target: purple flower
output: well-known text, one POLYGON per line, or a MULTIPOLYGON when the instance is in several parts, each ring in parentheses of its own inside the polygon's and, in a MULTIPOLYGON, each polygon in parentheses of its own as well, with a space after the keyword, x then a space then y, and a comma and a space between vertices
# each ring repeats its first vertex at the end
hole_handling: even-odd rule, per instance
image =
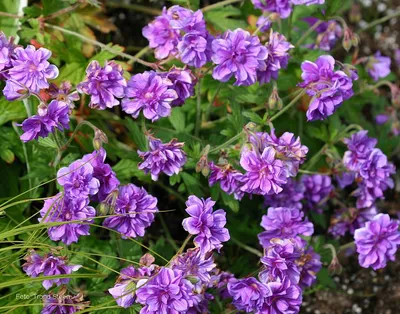
POLYGON ((318 58, 315 63, 308 61, 303 62, 301 65, 303 82, 298 85, 306 89, 308 95, 312 97, 309 108, 307 112, 307 118, 309 121, 316 120, 322 120, 333 114, 343 101, 350 98, 353 94, 352 87, 352 79, 346 75, 343 71, 334 71, 335 60, 330 55, 323 55, 318 58))
POLYGON ((271 281, 279 281, 288 278, 292 283, 297 284, 300 278, 300 273, 298 268, 294 262, 302 255, 295 242, 289 239, 279 239, 275 238, 270 240, 270 245, 265 250, 265 256, 261 258, 261 262, 264 266, 264 269, 259 274, 260 282, 267 283, 271 281))
POLYGON ((240 311, 244 311, 248 313, 253 312, 257 312, 262 308, 265 298, 272 295, 269 287, 260 282, 253 277, 250 277, 237 280, 228 284, 227 286, 229 294, 233 297, 233 305, 240 311))
POLYGON ((52 65, 47 61, 51 56, 51 51, 44 48, 40 48, 37 50, 33 45, 28 45, 27 48, 17 47, 14 51, 14 56, 11 60, 12 66, 9 70, 7 75, 11 80, 15 81, 29 89, 30 92, 38 93, 42 89, 48 88, 49 84, 47 80, 54 79, 58 76, 59 72, 58 68, 54 65, 52 65))
POLYGON ((231 296, 228 290, 227 285, 227 284, 236 282, 237 280, 234 276, 234 275, 228 272, 222 271, 219 272, 212 277, 213 285, 210 287, 215 287, 217 290, 220 298, 224 300, 225 299, 231 298, 231 296))
POLYGON ((238 86, 243 85, 247 86, 255 83, 257 79, 257 70, 263 70, 265 66, 264 60, 266 60, 268 55, 266 48, 260 44, 259 38, 255 36, 252 36, 247 32, 241 29, 237 29, 233 31, 228 30, 222 37, 214 40, 212 44, 212 52, 213 50, 212 61, 217 65, 213 71, 213 78, 226 83, 233 75, 236 80, 234 84, 238 86))
POLYGON ((8 101, 12 101, 25 99, 29 97, 30 95, 29 90, 23 85, 22 84, 11 79, 8 79, 5 86, 3 90, 3 93, 5 97, 8 101))
POLYGON ((82 310, 88 306, 89 302, 83 302, 83 297, 82 292, 76 295, 71 297, 70 295, 65 295, 67 289, 61 289, 57 294, 53 295, 52 294, 43 296, 44 306, 40 314, 69 314, 77 312, 82 310))
POLYGON ((136 119, 142 109, 145 117, 153 122, 163 117, 169 116, 171 112, 171 103, 178 98, 178 94, 172 87, 172 82, 167 79, 163 78, 154 71, 146 71, 146 72, 132 76, 130 80, 129 80, 125 89, 125 95, 127 98, 122 99, 122 108, 126 113, 130 114, 136 119))
MULTIPOLYGON (((44 277, 45 276, 68 275, 77 270, 82 266, 80 265, 66 265, 66 257, 57 257, 50 253, 41 258, 36 254, 34 250, 31 250, 29 255, 24 259, 28 261, 22 266, 24 271, 31 277, 37 277, 38 275, 43 273, 44 277)), ((59 286, 63 284, 67 284, 71 278, 59 278, 57 279, 52 279, 44 280, 42 284, 46 291, 54 285, 59 286)))
POLYGON ((375 116, 375 121, 378 125, 382 125, 386 123, 389 120, 390 116, 386 114, 379 114, 375 116))
MULTIPOLYGON (((309 46, 313 49, 319 49, 329 51, 334 48, 335 44, 336 44, 337 40, 343 36, 343 31, 339 23, 335 20, 331 20, 326 22, 321 22, 315 30, 318 34, 315 44, 309 46)), ((310 17, 303 19, 312 27, 316 23, 320 21, 318 18, 310 17)))
MULTIPOLYGON (((12 66, 12 64, 11 60, 14 53, 15 46, 13 42, 15 38, 11 37, 8 39, 6 35, 2 32, 0 32, 0 71, 4 71, 12 66)), ((0 78, 2 78, 7 75, 1 74, 0 73, 0 78)))
POLYGON ((200 68, 204 65, 211 60, 211 46, 213 39, 212 35, 208 35, 205 37, 197 33, 187 33, 178 44, 178 49, 180 56, 182 62, 187 65, 197 67, 195 68, 200 68))
POLYGON ((241 199, 244 193, 240 189, 241 186, 244 180, 244 176, 240 171, 236 170, 228 163, 219 165, 215 165, 213 161, 209 164, 210 168, 209 185, 212 186, 218 181, 222 190, 228 194, 234 194, 236 199, 241 199))
POLYGON ((177 47, 178 41, 180 37, 178 30, 172 28, 170 24, 172 17, 167 12, 165 8, 164 8, 161 16, 156 17, 154 21, 145 27, 143 29, 142 33, 144 37, 148 39, 150 48, 155 48, 155 57, 158 59, 164 59, 171 55, 175 55, 177 52, 177 47))
POLYGON ((271 135, 266 137, 266 142, 270 145, 276 150, 277 154, 277 158, 282 158, 283 162, 287 168, 289 175, 295 177, 298 172, 300 164, 304 163, 308 149, 305 145, 302 145, 300 141, 300 137, 296 138, 294 134, 289 132, 285 132, 282 136, 278 138, 275 134, 275 129, 271 129, 271 135))
POLYGON ((268 32, 270 29, 272 25, 271 19, 267 16, 262 15, 262 16, 259 17, 256 23, 257 29, 258 27, 261 32, 268 32))
POLYGON ((172 269, 177 269, 181 271, 184 277, 188 277, 188 276, 192 279, 197 280, 195 286, 198 286, 200 284, 206 284, 210 283, 211 279, 211 273, 216 267, 212 254, 207 254, 207 256, 202 256, 199 248, 195 248, 186 251, 186 253, 179 255, 172 261, 171 266, 172 269))
POLYGON ((137 298, 137 302, 145 306, 141 309, 140 313, 143 314, 170 313, 184 313, 191 307, 196 304, 196 300, 192 291, 193 285, 187 280, 183 278, 182 273, 178 270, 173 270, 168 268, 162 267, 158 274, 154 277, 145 282, 140 285, 136 292, 137 298))
POLYGON ((321 259, 320 255, 314 252, 313 248, 310 245, 296 262, 296 264, 300 272, 300 279, 299 286, 303 289, 312 286, 316 281, 317 273, 321 270, 322 266, 321 259))
POLYGON ((295 47, 282 35, 276 32, 271 32, 268 43, 267 42, 266 46, 268 57, 264 60, 265 65, 257 70, 257 77, 260 84, 264 84, 270 82, 271 78, 275 80, 278 79, 278 73, 281 68, 286 68, 288 64, 289 56, 289 50, 295 47))
POLYGON ((242 191, 252 194, 258 194, 263 195, 276 193, 277 194, 282 191, 282 186, 287 183, 288 172, 284 164, 281 160, 276 159, 276 151, 271 147, 266 147, 260 152, 258 149, 245 147, 242 151, 240 159, 240 164, 246 172, 244 176, 244 183, 241 188, 242 191))
POLYGON ((120 103, 117 99, 124 97, 124 89, 127 84, 123 76, 123 70, 121 66, 112 61, 106 61, 104 67, 102 67, 97 60, 91 61, 86 70, 86 80, 77 85, 77 90, 80 92, 91 96, 89 106, 91 108, 102 110, 116 106, 120 103))
POLYGON ((65 81, 61 83, 59 87, 58 87, 53 83, 50 84, 48 91, 49 95, 60 103, 64 103, 68 105, 70 109, 74 109, 74 101, 78 101, 80 99, 79 95, 77 91, 70 92, 72 88, 72 86, 70 82, 69 81, 65 81))
POLYGON ((385 267, 388 260, 394 261, 397 248, 400 244, 399 222, 396 220, 391 220, 388 214, 378 214, 370 221, 366 222, 365 227, 356 230, 354 236, 356 247, 359 254, 359 264, 365 268, 371 267, 375 270, 385 267))
POLYGON ((97 179, 100 184, 96 200, 97 199, 100 202, 104 201, 108 196, 109 194, 118 189, 120 183, 110 165, 104 162, 106 158, 106 152, 102 147, 101 149, 90 154, 83 156, 82 161, 85 162, 89 162, 93 168, 93 177, 97 179))
POLYGON ((315 211, 322 214, 322 209, 319 207, 324 205, 327 201, 330 194, 333 190, 331 179, 328 175, 321 175, 317 174, 315 175, 303 175, 301 179, 304 187, 305 188, 304 193, 304 197, 307 202, 307 209, 315 211))
POLYGON ((258 236, 261 245, 266 249, 270 244, 270 240, 274 238, 282 238, 280 239, 294 238, 299 235, 310 236, 314 233, 314 225, 305 218, 304 217, 304 213, 300 210, 296 208, 276 207, 278 208, 270 207, 268 210, 268 214, 263 216, 261 225, 266 231, 261 232, 258 236))
POLYGON ((172 17, 169 22, 172 28, 181 31, 185 33, 196 33, 204 37, 205 37, 207 33, 205 20, 202 11, 198 10, 194 12, 191 10, 176 5, 171 7, 167 10, 168 16, 172 17))
POLYGON ((374 216, 378 214, 376 207, 374 206, 367 208, 363 209, 353 208, 355 207, 338 209, 331 219, 331 225, 328 230, 334 237, 338 237, 343 236, 348 232, 354 234, 355 230, 363 227, 367 221, 372 220, 374 216))
POLYGON ((302 290, 296 285, 290 282, 289 278, 285 278, 283 281, 269 282, 267 285, 271 292, 271 295, 266 298, 263 306, 260 311, 256 312, 256 314, 296 314, 299 312, 302 301, 302 290))
POLYGON ((347 145, 348 149, 345 153, 343 159, 343 164, 351 171, 358 171, 364 162, 366 161, 372 150, 377 144, 377 140, 373 138, 369 138, 367 135, 368 131, 363 130, 356 133, 352 134, 351 138, 342 140, 347 145))
POLYGON ((298 182, 291 178, 289 178, 287 183, 283 186, 283 190, 278 194, 264 195, 264 206, 269 207, 295 207, 301 210, 302 206, 301 201, 304 197, 304 187, 302 183, 298 182))
POLYGON ((392 163, 388 162, 387 157, 380 149, 374 148, 370 153, 366 160, 360 168, 359 174, 364 180, 367 186, 371 188, 375 188, 380 185, 381 181, 388 181, 387 185, 393 186, 393 181, 390 177, 390 175, 395 173, 395 169, 392 163))
POLYGON ((325 2, 325 0, 290 0, 292 4, 297 5, 308 5, 306 6, 317 4, 324 4, 325 2))
POLYGON ((44 103, 39 105, 37 114, 23 121, 22 125, 22 129, 24 132, 20 137, 21 140, 25 142, 41 137, 45 138, 57 128, 61 131, 64 129, 69 129, 69 106, 65 103, 60 102, 56 100, 52 100, 47 107, 44 103))
POLYGON ((48 233, 51 240, 56 241, 61 241, 66 244, 69 245, 74 242, 78 242, 78 238, 83 235, 89 235, 90 226, 87 224, 93 222, 93 218, 96 216, 96 212, 94 208, 88 205, 90 201, 86 198, 78 198, 72 199, 62 196, 62 192, 51 198, 46 200, 43 207, 40 211, 41 218, 39 218, 39 222, 62 222, 80 220, 85 224, 75 223, 65 224, 48 228, 48 233))
POLYGON ((391 65, 391 61, 390 57, 386 57, 381 55, 380 51, 377 51, 374 56, 372 56, 368 58, 368 62, 366 66, 368 73, 373 79, 373 80, 377 81, 381 78, 385 77, 391 73, 390 67, 391 65))
POLYGON ((274 12, 278 13, 282 19, 288 18, 292 11, 291 0, 252 0, 252 2, 256 8, 263 10, 263 11, 274 12))
POLYGON ((60 168, 57 174, 57 181, 60 185, 64 187, 64 192, 67 197, 74 199, 82 198, 86 198, 90 195, 94 195, 98 192, 100 184, 99 180, 95 178, 93 174, 94 170, 91 164, 82 160, 76 160, 67 167, 60 168))
POLYGON ((194 95, 194 87, 197 82, 195 77, 192 73, 190 69, 183 69, 177 68, 174 66, 167 72, 159 73, 160 76, 169 80, 172 84, 171 89, 175 90, 177 94, 178 98, 175 99, 171 104, 172 107, 178 106, 182 106, 185 102, 185 100, 194 95))
POLYGON ((33 250, 29 250, 29 254, 24 258, 27 261, 22 266, 23 269, 27 275, 33 278, 37 277, 41 274, 43 270, 42 268, 43 262, 43 258, 39 255, 32 249, 33 250))
POLYGON ((116 301, 119 306, 126 308, 130 307, 134 302, 136 298, 135 294, 138 281, 144 278, 152 276, 155 269, 154 265, 150 267, 143 266, 136 269, 132 266, 128 266, 120 271, 121 274, 118 278, 114 287, 107 290, 113 297, 116 301))
POLYGON ((224 227, 226 223, 226 214, 223 209, 219 209, 213 212, 214 201, 209 198, 205 200, 192 195, 188 198, 186 211, 191 217, 184 219, 182 223, 183 227, 189 234, 196 235, 193 242, 200 248, 202 256, 215 249, 219 251, 222 247, 222 242, 227 242, 230 238, 228 229, 224 227))
POLYGON ((165 144, 160 141, 162 140, 149 136, 149 151, 145 152, 138 151, 139 157, 143 159, 143 162, 139 163, 138 168, 144 171, 146 174, 150 172, 152 180, 157 181, 160 173, 164 173, 170 176, 174 175, 179 173, 181 168, 185 164, 187 159, 186 154, 182 149, 184 143, 179 142, 175 139, 173 139, 168 143, 165 144))
POLYGON ((114 217, 109 217, 105 219, 103 225, 109 228, 116 230, 123 235, 122 238, 130 237, 134 238, 140 236, 144 236, 145 229, 151 225, 154 220, 154 214, 158 212, 157 205, 157 198, 154 197, 148 194, 144 188, 140 188, 132 184, 128 184, 128 185, 120 187, 118 197, 115 203, 114 217))

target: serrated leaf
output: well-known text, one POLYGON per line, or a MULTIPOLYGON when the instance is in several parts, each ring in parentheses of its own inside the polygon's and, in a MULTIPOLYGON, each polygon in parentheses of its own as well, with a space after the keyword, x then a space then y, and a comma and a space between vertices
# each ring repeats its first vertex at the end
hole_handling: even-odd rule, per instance
POLYGON ((86 64, 73 62, 74 63, 71 63, 67 64, 60 69, 60 74, 57 79, 59 81, 69 80, 72 84, 77 84, 83 81, 83 80, 85 76, 85 65, 86 64))
POLYGON ((238 8, 231 6, 226 6, 226 7, 218 9, 213 10, 205 13, 205 18, 207 22, 213 24, 218 30, 225 31, 229 29, 243 28, 243 29, 247 27, 247 23, 243 20, 231 18, 233 17, 237 17, 241 16, 241 12, 238 8))
POLYGON ((119 180, 127 182, 129 182, 132 177, 134 177, 138 178, 142 181, 149 181, 149 176, 146 175, 142 170, 138 169, 138 163, 135 161, 128 159, 122 159, 115 165, 112 168, 115 172, 119 180))
POLYGON ((27 117, 27 116, 24 105, 23 105, 22 101, 18 101, 10 102, 3 98, 3 99, 0 100, 0 125, 2 125, 10 121, 18 121, 27 117))
POLYGON ((264 120, 257 114, 254 112, 243 112, 243 115, 246 117, 250 119, 250 121, 258 124, 264 124, 264 120))
POLYGON ((49 137, 43 138, 40 137, 38 140, 39 145, 46 147, 57 149, 58 148, 57 144, 53 139, 49 137))
POLYGON ((204 195, 204 194, 201 188, 201 184, 199 180, 190 174, 185 172, 181 172, 180 174, 187 189, 189 193, 195 195, 199 197, 204 195))
POLYGON ((178 131, 180 132, 185 130, 185 116, 182 110, 182 108, 177 108, 173 110, 171 116, 170 114, 169 120, 174 128, 178 131))

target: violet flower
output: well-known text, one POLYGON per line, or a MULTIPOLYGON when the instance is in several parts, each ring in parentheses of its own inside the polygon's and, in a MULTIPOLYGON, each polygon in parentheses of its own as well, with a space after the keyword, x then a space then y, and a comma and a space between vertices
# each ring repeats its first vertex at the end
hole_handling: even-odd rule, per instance
POLYGON ((385 77, 391 73, 390 67, 391 65, 391 61, 390 57, 386 57, 381 55, 380 51, 377 51, 374 56, 372 56, 368 58, 368 62, 366 66, 368 73, 373 79, 373 80, 377 81, 381 78, 385 77))
POLYGON ((375 270, 383 268, 386 266, 388 260, 395 261, 395 254, 400 243, 399 221, 395 220, 391 220, 389 215, 385 214, 378 214, 370 221, 366 222, 365 227, 356 230, 354 236, 356 247, 359 254, 359 264, 365 268, 371 267, 375 270))
POLYGON ((241 29, 237 29, 233 31, 229 30, 223 34, 223 36, 214 40, 212 44, 212 49, 213 53, 212 57, 212 61, 217 65, 214 69, 212 74, 213 78, 222 82, 227 82, 233 75, 236 80, 234 84, 238 86, 243 85, 247 86, 255 83, 257 79, 257 70, 263 70, 265 67, 265 61, 268 55, 266 48, 260 44, 259 38, 255 36, 251 36, 250 33, 241 29))
POLYGON ((344 143, 347 145, 348 149, 345 153, 343 157, 343 164, 351 171, 359 171, 362 165, 367 159, 371 152, 377 144, 377 140, 373 138, 369 138, 367 135, 368 131, 364 130, 359 131, 359 132, 352 134, 350 139, 343 139, 344 143))
POLYGON ((74 109, 74 101, 78 101, 80 99, 79 95, 77 91, 70 92, 72 88, 71 82, 67 81, 63 81, 58 88, 54 83, 50 84, 48 91, 49 95, 54 99, 61 103, 64 103, 68 105, 70 109, 74 109))
POLYGON ((130 80, 129 80, 125 89, 125 96, 127 97, 122 100, 122 108, 127 114, 131 114, 136 119, 142 109, 145 117, 153 122, 163 117, 169 116, 171 112, 171 103, 178 98, 178 93, 171 87, 173 86, 172 82, 162 77, 153 71, 146 71, 146 72, 132 76, 130 80))
POLYGON ((311 286, 316 282, 317 278, 317 273, 321 270, 322 266, 321 257, 320 255, 314 252, 313 248, 310 245, 296 262, 296 264, 300 272, 300 280, 299 284, 300 288, 304 289, 311 286))
POLYGON ((234 194, 235 198, 239 200, 243 197, 244 193, 240 188, 244 181, 244 176, 240 171, 236 170, 229 164, 216 165, 212 161, 209 166, 210 168, 209 185, 212 186, 216 183, 219 182, 222 190, 228 194, 234 194))
POLYGON ((169 143, 162 143, 161 140, 150 136, 149 139, 149 151, 145 152, 138 150, 138 155, 144 161, 138 164, 138 169, 143 170, 146 174, 150 173, 153 181, 157 181, 160 173, 164 173, 170 176, 174 175, 179 173, 181 169, 186 162, 186 153, 182 149, 184 143, 179 142, 178 143, 176 139, 172 139, 169 143))
POLYGON ((280 207, 276 208, 270 207, 268 210, 268 214, 263 216, 261 225, 265 230, 258 235, 259 240, 261 245, 266 249, 270 244, 270 240, 274 238, 286 239, 289 238, 294 238, 299 235, 310 236, 314 233, 314 225, 305 218, 304 217, 304 213, 300 210, 296 208, 292 208, 280 207))
POLYGON ((158 212, 157 205, 157 198, 154 197, 148 194, 144 187, 140 188, 132 184, 127 184, 129 185, 119 187, 119 193, 115 205, 114 213, 116 216, 106 218, 103 223, 104 226, 116 230, 122 234, 122 238, 144 236, 146 228, 150 226, 154 220, 154 214, 158 212))
POLYGON ((203 255, 215 249, 219 252, 222 247, 222 242, 227 242, 230 238, 228 229, 224 227, 226 223, 226 214, 223 209, 219 209, 213 212, 214 201, 209 198, 205 200, 192 195, 190 195, 186 204, 186 211, 191 217, 184 219, 182 223, 183 227, 189 234, 196 235, 194 242, 196 246, 200 248, 201 254, 203 255))
POLYGON ((304 197, 304 187, 302 183, 295 180, 291 178, 289 178, 287 183, 283 186, 283 190, 278 194, 272 194, 264 196, 264 206, 269 207, 294 207, 299 209, 303 208, 301 202, 304 197))
POLYGON ((124 97, 124 89, 127 85, 127 84, 123 76, 123 69, 120 65, 112 61, 106 61, 103 68, 96 60, 91 61, 86 70, 86 76, 85 80, 77 85, 77 90, 80 92, 91 96, 90 98, 89 107, 92 108, 102 110, 119 105, 120 101, 116 98, 120 98, 124 97))
POLYGON ((317 174, 315 175, 303 175, 301 179, 303 185, 305 189, 304 192, 304 197, 307 202, 307 209, 314 211, 318 213, 322 213, 322 206, 327 202, 330 194, 333 190, 333 186, 331 180, 331 178, 327 175, 321 175, 317 174))
POLYGON ((48 233, 51 240, 56 241, 61 241, 67 245, 69 245, 74 242, 78 242, 78 237, 85 235, 90 235, 89 231, 90 227, 89 223, 93 223, 93 219, 96 215, 96 210, 92 207, 88 205, 90 201, 86 198, 78 198, 72 199, 62 196, 62 193, 60 193, 49 199, 45 200, 43 208, 40 211, 41 218, 39 218, 39 222, 59 222, 74 221, 78 220, 83 222, 83 224, 75 222, 52 227, 48 227, 48 233))
POLYGON ((263 10, 263 11, 274 12, 278 13, 281 19, 282 18, 283 19, 288 18, 292 11, 292 7, 291 2, 290 0, 252 0, 252 2, 256 8, 263 10))
POLYGON ((70 295, 65 295, 66 289, 63 289, 56 294, 44 295, 43 298, 44 304, 42 309, 41 314, 53 314, 57 313, 62 314, 69 314, 77 312, 82 310, 88 306, 90 302, 83 302, 84 298, 82 293, 78 293, 78 294, 71 297, 70 295))
POLYGON ((58 76, 59 72, 58 68, 54 65, 52 65, 47 61, 51 56, 51 51, 45 48, 36 49, 33 45, 28 45, 26 48, 18 47, 14 50, 14 56, 11 60, 12 66, 8 71, 7 78, 13 80, 29 89, 30 92, 38 93, 42 89, 48 88, 49 86, 48 80, 54 79, 58 76))

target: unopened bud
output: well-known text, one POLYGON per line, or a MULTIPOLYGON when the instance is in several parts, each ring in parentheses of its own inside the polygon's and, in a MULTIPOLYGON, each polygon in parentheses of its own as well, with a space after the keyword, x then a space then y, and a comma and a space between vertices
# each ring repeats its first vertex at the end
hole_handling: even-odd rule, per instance
POLYGON ((278 94, 278 90, 275 85, 268 100, 268 108, 273 109, 271 110, 278 109, 280 110, 282 107, 282 101, 278 94))
POLYGON ((344 32, 344 34, 342 44, 343 48, 347 51, 349 51, 352 46, 351 33, 350 29, 346 28, 344 32))
POLYGON ((155 258, 149 253, 147 253, 145 254, 141 257, 139 262, 141 262, 139 263, 145 266, 149 266, 155 262, 155 258))
POLYGON ((6 163, 10 164, 14 162, 15 158, 15 156, 13 152, 9 149, 5 149, 0 152, 0 156, 6 163))
POLYGON ((94 146, 95 150, 99 150, 103 145, 103 143, 108 143, 108 139, 106 135, 102 130, 98 129, 95 130, 95 135, 93 141, 93 148, 94 146))
POLYGON ((108 213, 109 209, 109 205, 106 203, 100 203, 97 208, 98 215, 101 216, 106 216, 108 213))
POLYGON ((353 33, 352 32, 351 41, 353 47, 357 47, 359 43, 359 38, 357 34, 353 33))
POLYGON ((202 174, 206 176, 209 172, 209 168, 207 155, 203 155, 199 160, 196 165, 196 172, 202 172, 202 174))
POLYGON ((332 260, 329 266, 328 265, 328 270, 331 275, 338 274, 340 274, 341 273, 343 268, 339 261, 337 257, 335 256, 332 260))
POLYGON ((41 103, 37 108, 37 114, 42 117, 45 116, 46 116, 48 107, 43 103, 41 103))
POLYGON ((199 282, 199 279, 200 278, 196 277, 190 275, 185 278, 188 280, 193 284, 195 284, 199 282))

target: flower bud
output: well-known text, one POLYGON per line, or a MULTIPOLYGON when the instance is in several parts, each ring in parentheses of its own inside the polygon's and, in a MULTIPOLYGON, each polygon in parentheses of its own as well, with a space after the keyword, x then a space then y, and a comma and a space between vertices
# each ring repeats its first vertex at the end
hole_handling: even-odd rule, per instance
POLYGON ((43 103, 41 103, 37 108, 37 114, 42 117, 46 115, 47 113, 47 106, 43 103))
POLYGON ((328 265, 328 270, 331 275, 338 274, 340 274, 341 273, 343 268, 339 261, 337 257, 335 256, 332 260, 329 266, 328 265))
POLYGON ((279 96, 278 91, 276 87, 274 87, 270 96, 268 100, 268 108, 273 109, 271 110, 278 109, 282 109, 282 105, 283 106, 281 98, 279 96))
POLYGON ((94 146, 95 150, 99 150, 103 145, 103 143, 108 143, 108 139, 105 133, 99 129, 96 129, 95 131, 95 135, 93 141, 93 148, 94 146))
POLYGON ((199 160, 196 165, 196 172, 202 172, 202 174, 206 176, 209 172, 209 168, 207 155, 203 155, 199 160), (207 174, 204 174, 205 173, 207 174))
POLYGON ((149 266, 155 262, 155 258, 149 253, 147 253, 145 254, 141 257, 139 262, 141 262, 139 263, 145 266, 149 266))
POLYGON ((1 159, 3 159, 6 163, 10 164, 14 162, 15 158, 15 156, 13 152, 9 149, 5 149, 1 151, 0 154, 1 159))
POLYGON ((347 51, 349 51, 352 46, 351 34, 351 30, 348 28, 347 27, 344 31, 344 34, 342 44, 343 48, 347 51))

